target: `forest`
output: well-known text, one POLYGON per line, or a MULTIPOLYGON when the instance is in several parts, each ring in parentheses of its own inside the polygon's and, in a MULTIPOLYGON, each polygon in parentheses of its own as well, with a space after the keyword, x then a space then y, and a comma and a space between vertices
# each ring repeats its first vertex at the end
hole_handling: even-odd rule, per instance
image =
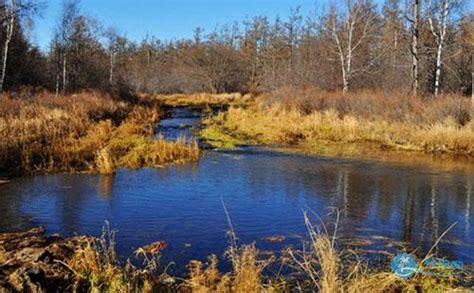
POLYGON ((2 49, 2 72, 0 88, 12 91, 45 89, 58 93, 76 92, 83 89, 114 90, 155 93, 231 92, 258 93, 271 91, 282 87, 301 88, 314 88, 330 91, 353 91, 371 89, 387 93, 415 94, 430 97, 445 93, 470 95, 472 90, 472 57, 474 49, 474 14, 459 0, 411 1, 387 0, 382 4, 370 0, 347 0, 324 9, 315 7, 314 11, 303 11, 296 6, 287 17, 271 20, 263 15, 220 25, 208 32, 199 27, 194 29, 194 38, 169 41, 150 36, 140 41, 129 40, 118 28, 105 27, 81 8, 79 0, 64 0, 62 14, 57 23, 54 35, 46 51, 38 49, 28 38, 28 30, 37 22, 42 21, 41 13, 46 3, 35 0, 4 0, 1 9, 2 28, 0 38, 2 49))

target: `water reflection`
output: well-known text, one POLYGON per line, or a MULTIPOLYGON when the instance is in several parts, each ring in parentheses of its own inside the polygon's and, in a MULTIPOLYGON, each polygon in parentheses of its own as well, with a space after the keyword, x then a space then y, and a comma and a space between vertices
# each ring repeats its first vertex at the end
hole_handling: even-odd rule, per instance
MULTIPOLYGON (((277 250, 288 244, 298 244, 306 233, 302 213, 307 208, 321 215, 326 214, 328 207, 338 207, 341 212, 341 237, 372 237, 371 245, 377 249, 397 249, 389 242, 400 241, 409 243, 412 247, 427 251, 445 229, 453 223, 458 222, 439 246, 442 254, 469 262, 474 261, 472 212, 474 172, 470 170, 438 170, 409 166, 393 165, 370 161, 361 161, 292 155, 269 151, 261 148, 244 148, 234 151, 208 151, 199 162, 158 169, 121 170, 112 176, 90 175, 52 175, 16 179, 0 188, 0 231, 16 231, 38 225, 45 225, 49 232, 70 235, 77 233, 99 235, 104 220, 109 220, 114 228, 118 229, 117 248, 120 254, 129 255, 136 247, 158 240, 167 240, 170 244, 163 261, 174 260, 179 268, 191 259, 204 259, 213 252, 221 256, 228 244, 226 237, 227 224, 221 202, 222 197, 230 213, 237 233, 242 243, 256 241, 260 248, 277 250), (277 234, 287 235, 287 240, 281 244, 271 244, 260 240, 265 237, 277 234)), ((170 122, 171 128, 177 126, 170 122)))
POLYGON ((101 197, 105 200, 110 199, 113 190, 115 175, 113 174, 109 175, 104 175, 100 176, 97 187, 99 193, 101 197))

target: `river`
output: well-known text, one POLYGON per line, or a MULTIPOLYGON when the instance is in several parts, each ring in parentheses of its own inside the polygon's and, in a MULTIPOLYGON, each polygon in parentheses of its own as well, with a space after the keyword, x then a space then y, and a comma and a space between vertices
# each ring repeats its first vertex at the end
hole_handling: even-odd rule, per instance
MULTIPOLYGON (((306 210, 323 217, 330 207, 338 207, 341 216, 339 236, 341 243, 359 244, 362 250, 395 252, 403 247, 418 248, 422 251, 427 251, 439 235, 452 224, 457 223, 442 240, 438 248, 441 255, 469 263, 474 262, 474 171, 460 168, 437 170, 432 168, 380 162, 372 160, 342 159, 284 153, 262 147, 242 147, 235 150, 206 150, 198 162, 156 169, 150 168, 131 170, 122 169, 112 176, 93 174, 58 174, 16 178, 9 183, 0 186, 0 232, 21 230, 40 225, 45 226, 48 232, 68 236, 76 234, 100 235, 103 223, 106 219, 117 232, 116 239, 118 254, 128 256, 138 247, 160 239, 170 243, 164 254, 162 262, 175 261, 178 269, 193 259, 205 260, 212 253, 221 257, 228 245, 226 232, 229 228, 223 206, 224 201, 241 244, 255 242, 259 249, 278 251, 287 245, 299 245, 307 235, 302 212, 306 210), (286 238, 280 243, 267 242, 264 238, 273 235, 282 235, 286 238)), ((200 113, 189 109, 175 108, 170 118, 162 120, 156 131, 165 138, 174 139, 180 135, 192 136, 189 126, 197 126, 200 120, 200 113)))

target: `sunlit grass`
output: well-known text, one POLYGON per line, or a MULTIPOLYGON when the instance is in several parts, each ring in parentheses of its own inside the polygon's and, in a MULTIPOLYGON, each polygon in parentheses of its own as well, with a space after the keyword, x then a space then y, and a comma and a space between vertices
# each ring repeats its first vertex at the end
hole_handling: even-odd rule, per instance
MULTIPOLYGON (((343 115, 335 109, 317 110, 305 113, 295 108, 289 108, 284 105, 277 103, 269 106, 260 104, 247 108, 233 107, 224 115, 217 116, 208 123, 208 128, 203 131, 203 137, 209 137, 208 133, 212 133, 211 142, 216 136, 226 141, 238 140, 253 143, 292 145, 298 145, 308 148, 321 142, 328 142, 336 144, 348 144, 371 145, 383 149, 401 150, 430 153, 464 155, 474 157, 474 121, 464 121, 465 125, 460 125, 454 117, 448 116, 439 121, 418 123, 406 121, 387 120, 376 115, 371 118, 359 117, 349 113, 343 115)), ((221 145, 227 145, 224 141, 221 145)))
POLYGON ((218 94, 200 93, 195 94, 185 94, 163 95, 156 95, 152 97, 166 106, 184 106, 199 107, 204 108, 212 106, 220 106, 233 104, 234 105, 245 105, 249 103, 253 100, 252 96, 248 94, 243 96, 241 93, 228 93, 218 94))
POLYGON ((12 99, 7 96, 0 99, 0 172, 7 175, 40 172, 65 172, 96 171, 107 174, 113 173, 117 167, 138 168, 148 166, 152 167, 170 163, 176 163, 197 159, 200 152, 196 143, 180 140, 173 142, 153 138, 153 130, 158 122, 160 114, 158 104, 145 100, 132 103, 114 100, 108 96, 93 92, 86 92, 68 96, 55 96, 46 92, 30 99, 12 99))

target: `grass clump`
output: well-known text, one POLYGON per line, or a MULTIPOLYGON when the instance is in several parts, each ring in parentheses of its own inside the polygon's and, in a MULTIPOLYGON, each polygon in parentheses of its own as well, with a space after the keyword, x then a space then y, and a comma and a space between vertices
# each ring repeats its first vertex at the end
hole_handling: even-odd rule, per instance
POLYGON ((139 100, 130 102, 115 100, 110 96, 94 92, 86 92, 65 96, 58 96, 45 92, 29 98, 17 98, 4 95, 0 101, 0 175, 14 175, 38 172, 79 172, 84 171, 111 174, 118 167, 133 167, 154 166, 197 159, 199 151, 196 144, 183 141, 173 142, 153 138, 153 130, 159 120, 160 114, 158 103, 147 100, 139 100))
MULTIPOLYGON (((126 266, 121 266, 117 259, 115 248, 114 231, 110 231, 107 221, 104 226, 102 235, 99 239, 88 237, 75 238, 74 241, 78 243, 75 247, 74 253, 71 258, 62 264, 74 273, 74 277, 73 291, 101 292, 152 292, 161 288, 166 288, 170 283, 174 283, 174 279, 168 276, 166 272, 158 273, 159 265, 159 261, 162 249, 148 250, 147 246, 137 249, 135 256, 144 258, 144 264, 142 268, 138 268, 134 266, 128 261, 126 266)), ((160 241, 151 245, 157 246, 159 243, 162 248, 167 247, 160 241)))

